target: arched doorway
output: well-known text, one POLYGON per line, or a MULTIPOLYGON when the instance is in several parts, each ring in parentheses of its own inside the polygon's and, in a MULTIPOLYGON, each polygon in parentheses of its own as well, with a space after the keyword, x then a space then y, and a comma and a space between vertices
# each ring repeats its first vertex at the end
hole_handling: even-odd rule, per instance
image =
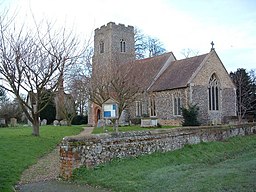
POLYGON ((101 109, 98 107, 96 107, 94 115, 94 122, 96 127, 98 123, 98 122, 101 118, 102 114, 101 116, 101 109))
POLYGON ((97 123, 100 118, 101 120, 101 110, 99 109, 97 109, 97 123))

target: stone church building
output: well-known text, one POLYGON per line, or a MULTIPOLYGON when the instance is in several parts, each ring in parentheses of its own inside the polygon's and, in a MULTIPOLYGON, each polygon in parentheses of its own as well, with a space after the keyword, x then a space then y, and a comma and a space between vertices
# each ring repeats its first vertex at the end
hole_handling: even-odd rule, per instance
MULTIPOLYGON (((128 106, 126 110, 130 119, 138 117, 147 116, 154 118, 162 125, 180 125, 182 122, 182 115, 181 108, 196 104, 199 108, 199 120, 201 124, 217 124, 226 123, 226 119, 232 116, 236 116, 236 88, 222 62, 213 47, 209 53, 185 59, 177 60, 172 52, 149 58, 138 60, 135 59, 134 27, 130 26, 126 26, 122 24, 117 24, 110 22, 108 24, 96 29, 94 39, 93 75, 97 74, 98 69, 102 71, 113 68, 113 63, 118 63, 121 65, 133 65, 129 73, 135 77, 134 81, 140 83, 141 90, 138 94, 134 102, 128 106)), ((96 126, 98 121, 102 116, 102 111, 101 107, 93 103, 89 104, 89 124, 96 126)))

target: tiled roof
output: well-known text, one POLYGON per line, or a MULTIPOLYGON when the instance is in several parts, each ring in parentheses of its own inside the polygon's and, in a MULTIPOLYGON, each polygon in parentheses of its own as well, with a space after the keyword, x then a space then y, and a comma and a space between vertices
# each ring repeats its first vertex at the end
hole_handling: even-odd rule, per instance
POLYGON ((203 54, 205 55, 202 55, 185 59, 174 61, 169 65, 169 66, 162 74, 154 83, 150 88, 149 91, 159 91, 170 90, 172 89, 186 87, 190 78, 200 65, 208 54, 203 54))
POLYGON ((172 52, 167 53, 163 54, 162 55, 144 59, 138 60, 136 60, 130 72, 130 74, 134 76, 135 78, 136 83, 139 84, 142 90, 146 90, 151 84, 158 73, 170 57, 172 54, 173 56, 172 52))

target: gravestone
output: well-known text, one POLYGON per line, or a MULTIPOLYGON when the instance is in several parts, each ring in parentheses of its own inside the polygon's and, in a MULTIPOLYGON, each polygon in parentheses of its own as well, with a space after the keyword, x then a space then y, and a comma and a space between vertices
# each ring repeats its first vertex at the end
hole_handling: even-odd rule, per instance
POLYGON ((61 126, 67 126, 67 121, 65 120, 61 120, 60 123, 61 126))
POLYGON ((0 118, 0 127, 5 127, 6 126, 6 122, 4 118, 0 118))
POLYGON ((59 126, 60 124, 61 123, 57 120, 54 120, 53 123, 54 126, 59 126))
POLYGON ((97 127, 99 128, 104 127, 105 123, 105 120, 103 119, 99 119, 97 123, 97 127))
POLYGON ((43 119, 41 122, 41 126, 43 126, 47 125, 47 119, 43 119))
POLYGON ((17 125, 17 119, 15 118, 11 118, 10 121, 10 126, 12 127, 16 127, 17 125))

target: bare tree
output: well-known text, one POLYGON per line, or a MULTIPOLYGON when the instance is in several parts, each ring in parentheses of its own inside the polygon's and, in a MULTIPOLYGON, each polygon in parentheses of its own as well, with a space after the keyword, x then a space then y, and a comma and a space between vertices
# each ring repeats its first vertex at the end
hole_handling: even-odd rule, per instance
POLYGON ((94 103, 102 107, 103 102, 107 100, 109 98, 110 94, 110 87, 111 77, 112 77, 109 72, 109 71, 100 72, 102 73, 98 73, 94 75, 93 74, 91 80, 90 78, 89 91, 89 99, 94 103))
POLYGON ((120 118, 122 113, 129 105, 135 101, 137 95, 140 91, 140 87, 137 81, 136 80, 136 76, 132 73, 132 69, 134 66, 132 62, 129 67, 129 65, 126 65, 118 67, 117 67, 112 78, 110 82, 110 89, 112 97, 118 102, 118 109, 119 115, 118 113, 118 118, 120 118))
POLYGON ((56 97, 55 98, 57 104, 58 102, 58 111, 59 115, 63 118, 62 120, 66 121, 67 125, 70 126, 71 126, 71 123, 76 114, 75 107, 75 102, 72 96, 73 95, 67 94, 63 91, 56 97))
POLYGON ((159 55, 164 53, 166 50, 160 40, 156 38, 150 37, 152 36, 145 35, 137 28, 136 27, 134 32, 135 44, 135 51, 136 59, 142 59, 146 57, 146 56, 151 57, 159 55))
POLYGON ((135 49, 135 53, 136 59, 141 59, 145 58, 145 53, 147 49, 147 43, 145 35, 137 28, 134 28, 134 33, 135 49))
POLYGON ((161 43, 159 39, 148 37, 148 47, 149 57, 153 57, 159 55, 160 55, 166 52, 166 50, 167 49, 163 48, 163 44, 161 43))
POLYGON ((22 111, 20 107, 19 108, 19 104, 15 98, 14 100, 10 101, 12 100, 7 100, 2 103, 1 102, 0 109, 0 117, 5 119, 5 121, 6 125, 7 125, 11 118, 15 118, 20 122, 22 119, 22 111))
MULTIPOLYGON (((84 61, 79 65, 74 66, 67 75, 66 77, 67 81, 68 87, 67 91, 72 95, 75 102, 76 109, 78 110, 79 114, 80 115, 84 115, 89 98, 89 85, 91 77, 92 71, 92 60, 93 50, 91 46, 87 46, 85 53, 84 61)), ((87 44, 90 45, 90 43, 87 44)))
POLYGON ((71 66, 76 64, 83 55, 83 49, 75 35, 63 29, 56 31, 50 23, 44 22, 35 26, 35 29, 30 30, 25 25, 18 29, 13 25, 9 23, 7 26, 3 17, 0 21, 0 67, 1 79, 4 83, 2 87, 15 95, 21 107, 27 118, 33 124, 33 135, 39 136, 39 114, 48 103, 46 102, 51 100, 59 84, 60 78, 71 66), (26 93, 30 102, 24 101, 21 97, 21 93, 26 93), (45 97, 45 89, 49 90, 53 95, 45 97))
POLYGON ((74 99, 76 108, 78 110, 78 114, 83 116, 85 112, 89 97, 89 83, 90 79, 88 77, 84 76, 85 77, 81 77, 81 79, 73 79, 70 83, 69 88, 70 86, 70 92, 74 99))
POLYGON ((89 92, 90 96, 90 100, 94 103, 102 107, 102 105, 107 99, 111 98, 118 102, 118 119, 120 118, 122 113, 135 99, 137 94, 140 90, 140 88, 136 81, 135 76, 132 72, 134 66, 134 62, 124 65, 120 64, 118 57, 116 60, 112 61, 111 66, 112 67, 108 67, 108 70, 102 70, 102 72, 92 76, 91 87, 89 92))
POLYGON ((198 50, 195 50, 188 48, 187 49, 183 49, 181 52, 181 53, 184 57, 185 58, 194 57, 192 56, 196 56, 200 53, 199 52, 198 50))

